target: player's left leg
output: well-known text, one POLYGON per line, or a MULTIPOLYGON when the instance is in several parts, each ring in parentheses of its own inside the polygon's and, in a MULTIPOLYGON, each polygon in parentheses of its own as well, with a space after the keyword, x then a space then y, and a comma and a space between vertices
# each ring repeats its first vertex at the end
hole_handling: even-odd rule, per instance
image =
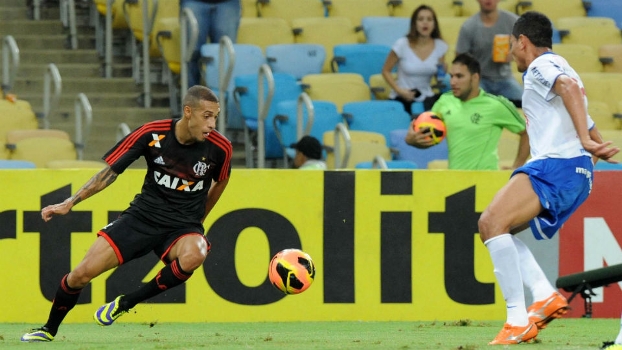
POLYGON ((537 336, 537 327, 529 319, 526 311, 522 278, 518 251, 510 232, 511 228, 518 226, 530 220, 538 214, 542 209, 538 196, 534 191, 528 176, 522 173, 518 173, 513 176, 508 183, 495 196, 480 218, 479 223, 480 236, 488 249, 494 266, 494 271, 506 302, 507 318, 506 325, 490 344, 515 344, 529 340, 537 336))
POLYGON ((161 269, 153 279, 135 291, 126 295, 118 296, 115 300, 100 307, 96 312, 94 316, 97 323, 104 326, 110 325, 120 316, 125 313, 139 303, 183 283, 191 277, 194 271, 201 266, 209 251, 209 245, 205 237, 199 233, 189 233, 181 236, 173 242, 166 254, 166 260, 171 262, 161 269))

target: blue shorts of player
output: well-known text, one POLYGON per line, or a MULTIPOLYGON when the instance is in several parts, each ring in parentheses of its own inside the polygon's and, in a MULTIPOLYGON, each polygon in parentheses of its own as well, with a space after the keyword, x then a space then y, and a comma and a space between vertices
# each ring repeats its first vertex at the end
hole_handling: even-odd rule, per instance
POLYGON ((153 252, 166 264, 170 263, 166 257, 173 245, 184 236, 189 235, 200 235, 207 243, 208 253, 210 249, 210 243, 204 235, 204 231, 203 227, 194 227, 178 228, 164 227, 146 222, 128 213, 124 213, 115 220, 99 231, 97 234, 107 240, 117 256, 120 265, 147 254, 153 252))
POLYGON ((563 224, 578 207, 587 199, 592 187, 593 164, 589 156, 580 156, 569 159, 549 158, 530 162, 515 170, 512 175, 519 173, 524 173, 528 175, 534 190, 538 196, 544 210, 529 223, 533 234, 537 240, 551 239, 563 224))

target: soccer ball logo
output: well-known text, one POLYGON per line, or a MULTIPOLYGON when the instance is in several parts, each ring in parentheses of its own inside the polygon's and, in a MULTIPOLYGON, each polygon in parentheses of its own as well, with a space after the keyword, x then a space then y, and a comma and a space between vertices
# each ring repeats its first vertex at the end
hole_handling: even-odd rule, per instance
POLYGON ((310 256, 306 253, 297 249, 286 249, 277 253, 271 260, 269 267, 269 279, 274 286, 285 294, 298 294, 308 289, 314 280, 315 274, 315 266, 310 256))

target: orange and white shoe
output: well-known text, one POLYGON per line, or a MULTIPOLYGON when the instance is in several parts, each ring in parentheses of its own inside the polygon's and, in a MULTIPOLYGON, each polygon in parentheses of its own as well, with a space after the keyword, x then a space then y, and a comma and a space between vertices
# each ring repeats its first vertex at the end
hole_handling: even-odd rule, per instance
POLYGON ((522 327, 518 326, 512 326, 511 324, 505 323, 503 328, 498 334, 493 341, 489 342, 489 345, 507 345, 518 344, 523 342, 527 342, 535 338, 538 333, 538 329, 536 325, 530 322, 527 326, 522 327))
POLYGON ((568 308, 568 303, 565 297, 555 291, 549 298, 535 302, 527 308, 529 320, 535 324, 540 329, 546 328, 547 324, 555 319, 560 318, 567 313, 568 308))

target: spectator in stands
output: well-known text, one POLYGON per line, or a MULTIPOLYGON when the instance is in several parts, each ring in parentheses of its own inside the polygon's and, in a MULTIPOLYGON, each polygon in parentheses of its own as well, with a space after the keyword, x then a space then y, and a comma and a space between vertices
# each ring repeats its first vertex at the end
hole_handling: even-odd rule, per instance
POLYGON ((200 56, 200 47, 207 42, 214 43, 218 43, 223 36, 229 37, 234 44, 237 40, 237 36, 241 15, 241 0, 180 0, 180 9, 189 8, 193 12, 199 25, 199 29, 197 45, 194 49, 191 60, 188 65, 188 86, 192 86, 201 84, 201 75, 199 62, 200 56))
POLYGON ((433 91, 431 85, 431 79, 437 72, 439 63, 444 68, 444 56, 449 46, 442 40, 437 18, 433 9, 426 5, 421 5, 412 13, 409 32, 394 43, 382 69, 382 75, 391 88, 390 98, 403 103, 406 111, 412 115, 411 106, 414 101, 423 102, 425 110, 429 109, 438 97, 433 91), (392 75, 392 70, 397 64, 397 82, 392 75))
MULTIPOLYGON (((499 168, 497 148, 503 127, 520 136, 519 150, 511 168, 516 168, 523 165, 529 156, 529 142, 525 129, 525 120, 511 102, 504 97, 490 94, 480 88, 480 65, 474 57, 468 54, 459 54, 453 61, 449 71, 450 76, 451 92, 444 93, 434 105, 431 110, 440 116, 444 122, 447 130, 448 154, 449 168, 465 170, 495 170, 499 168)), ((405 138, 407 144, 420 148, 427 148, 434 145, 430 138, 429 131, 420 130, 416 132, 410 127, 405 138)))
POLYGON ((291 147, 296 149, 296 154, 294 158, 294 167, 298 169, 307 170, 326 170, 327 168, 326 163, 322 159, 322 147, 318 139, 309 135, 305 135, 296 143, 291 145, 291 147))
POLYGON ((507 11, 498 9, 499 0, 477 0, 480 5, 480 11, 465 21, 461 28, 455 49, 456 54, 469 53, 477 59, 481 66, 481 87, 486 91, 493 94, 504 96, 514 103, 517 107, 521 107, 522 88, 513 75, 510 64, 512 57, 509 53, 509 39, 514 24, 519 16, 507 11))

